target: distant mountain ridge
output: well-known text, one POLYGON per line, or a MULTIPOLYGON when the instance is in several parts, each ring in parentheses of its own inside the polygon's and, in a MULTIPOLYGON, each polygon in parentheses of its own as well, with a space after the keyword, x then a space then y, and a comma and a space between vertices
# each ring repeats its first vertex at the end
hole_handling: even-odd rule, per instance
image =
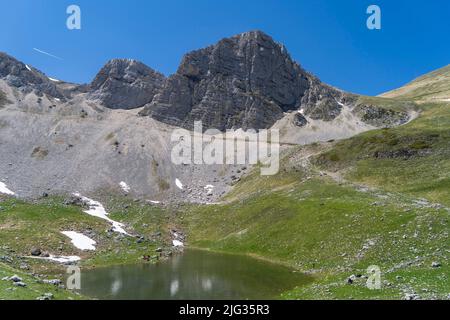
MULTIPOLYGON (((370 118, 368 123, 399 124, 398 120, 392 121, 386 118, 392 113, 370 111, 375 107, 378 111, 382 105, 361 105, 358 95, 345 92, 323 83, 317 77, 306 71, 292 59, 284 46, 276 42, 268 35, 260 31, 250 31, 222 40, 206 48, 193 51, 185 55, 176 73, 167 78, 163 75, 142 63, 132 59, 114 59, 106 63, 89 85, 78 85, 59 82, 5 54, 0 54, 0 78, 4 79, 11 85, 25 92, 36 91, 37 95, 45 94, 69 102, 80 94, 86 94, 86 99, 110 109, 133 109, 142 108, 138 115, 151 117, 164 123, 192 130, 194 121, 202 120, 204 129, 215 128, 222 131, 233 128, 252 129, 269 128, 288 113, 297 111, 292 122, 297 126, 303 126, 308 123, 306 117, 315 120, 331 121, 340 115, 343 107, 359 110, 368 110, 370 117, 383 117, 374 121, 370 118)), ((407 119, 405 115, 394 115, 398 119, 407 119)))

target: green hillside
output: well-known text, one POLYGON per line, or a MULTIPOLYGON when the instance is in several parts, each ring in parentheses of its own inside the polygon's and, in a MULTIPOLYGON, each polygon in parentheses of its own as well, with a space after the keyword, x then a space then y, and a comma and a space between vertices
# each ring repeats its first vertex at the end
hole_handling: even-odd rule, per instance
POLYGON ((191 209, 184 219, 184 225, 190 235, 191 245, 214 250, 247 254, 284 263, 317 276, 318 283, 285 294, 285 298, 403 298, 408 293, 415 293, 424 298, 446 298, 450 288, 448 261, 448 218, 450 202, 450 107, 444 104, 422 106, 423 111, 420 117, 407 125, 393 129, 377 130, 335 143, 322 145, 316 144, 292 150, 284 157, 281 172, 274 177, 264 177, 254 174, 242 180, 228 197, 226 204, 191 209), (383 290, 368 290, 363 281, 350 286, 345 280, 353 274, 367 274, 366 269, 371 265, 378 265, 383 273, 383 290), (434 261, 443 265, 439 268, 432 267, 434 261))
POLYGON ((408 99, 420 101, 437 101, 435 102, 444 101, 450 101, 450 65, 427 74, 416 79, 404 86, 400 88, 386 93, 380 96, 390 98, 396 98, 400 97, 403 99, 408 99))

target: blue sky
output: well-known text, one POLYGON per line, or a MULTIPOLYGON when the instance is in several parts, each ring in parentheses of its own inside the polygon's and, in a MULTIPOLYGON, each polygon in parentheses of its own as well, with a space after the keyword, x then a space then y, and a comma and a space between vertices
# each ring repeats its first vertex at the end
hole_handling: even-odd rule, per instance
POLYGON ((90 82, 102 65, 111 58, 134 58, 167 75, 175 72, 184 53, 212 44, 222 38, 246 31, 259 29, 269 34, 277 41, 285 44, 294 59, 306 69, 320 77, 323 81, 343 89, 357 93, 375 95, 400 86, 418 76, 450 63, 450 0, 308 0, 108 0, 0 0, 0 49, 24 62, 34 66, 52 77, 79 83, 90 82), (373 31, 366 29, 366 8, 372 4, 380 5, 382 12, 382 29, 373 31), (79 5, 82 13, 82 30, 68 30, 66 26, 66 7, 71 4, 79 5), (39 48, 63 59, 55 59, 32 49, 39 48))

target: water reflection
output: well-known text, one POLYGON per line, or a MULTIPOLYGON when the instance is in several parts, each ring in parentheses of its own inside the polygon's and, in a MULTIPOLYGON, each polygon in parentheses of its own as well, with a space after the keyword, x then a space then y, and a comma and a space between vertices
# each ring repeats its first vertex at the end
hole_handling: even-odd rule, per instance
POLYGON ((118 293, 122 287, 122 281, 120 279, 116 279, 116 281, 115 279, 111 286, 111 293, 113 296, 117 294, 118 294, 118 293))
POLYGON ((177 279, 175 280, 173 280, 170 285, 170 293, 171 297, 173 297, 178 293, 179 287, 179 280, 177 279))
POLYGON ((155 265, 145 264, 101 268, 82 272, 82 294, 102 299, 263 299, 276 298, 281 293, 296 286, 310 282, 311 278, 281 266, 268 263, 247 257, 212 253, 194 250, 188 250, 182 255, 176 256, 169 260, 155 265))
POLYGON ((202 287, 204 290, 205 291, 211 291, 212 287, 212 280, 208 278, 206 279, 202 279, 202 287))

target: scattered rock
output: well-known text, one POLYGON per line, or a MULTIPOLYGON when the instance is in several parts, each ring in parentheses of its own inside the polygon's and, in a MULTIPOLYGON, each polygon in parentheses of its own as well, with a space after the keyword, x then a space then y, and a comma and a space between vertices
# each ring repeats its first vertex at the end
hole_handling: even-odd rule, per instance
POLYGON ((439 262, 434 261, 434 263, 433 261, 431 265, 433 268, 437 268, 441 267, 441 264, 439 262))
POLYGON ((421 298, 418 294, 412 293, 406 293, 404 297, 404 300, 420 300, 421 298))
POLYGON ((50 284, 53 285, 58 286, 62 284, 62 281, 59 279, 53 279, 47 280, 48 279, 41 281, 46 284, 50 284))
POLYGON ((306 118, 300 113, 296 113, 294 116, 293 121, 293 123, 295 126, 302 127, 309 123, 308 122, 306 118))
POLYGON ((0 256, 0 261, 2 261, 8 263, 12 263, 13 261, 13 259, 9 256, 0 256))
POLYGON ((21 270, 29 270, 30 269, 28 265, 25 263, 21 263, 19 267, 21 270))
POLYGON ((42 252, 39 248, 33 248, 31 251, 31 255, 34 256, 40 256, 42 252))
POLYGON ((22 278, 18 277, 20 276, 14 275, 8 279, 9 281, 18 282, 22 282, 22 278))
POLYGON ((38 300, 52 300, 54 297, 55 296, 51 293, 46 293, 41 296, 35 299, 38 300))
POLYGON ((21 281, 17 282, 14 282, 14 285, 18 287, 26 287, 27 285, 27 284, 21 281))
POLYGON ((65 205, 71 205, 87 208, 89 207, 88 203, 80 197, 79 196, 71 195, 70 197, 65 199, 64 202, 65 205))

